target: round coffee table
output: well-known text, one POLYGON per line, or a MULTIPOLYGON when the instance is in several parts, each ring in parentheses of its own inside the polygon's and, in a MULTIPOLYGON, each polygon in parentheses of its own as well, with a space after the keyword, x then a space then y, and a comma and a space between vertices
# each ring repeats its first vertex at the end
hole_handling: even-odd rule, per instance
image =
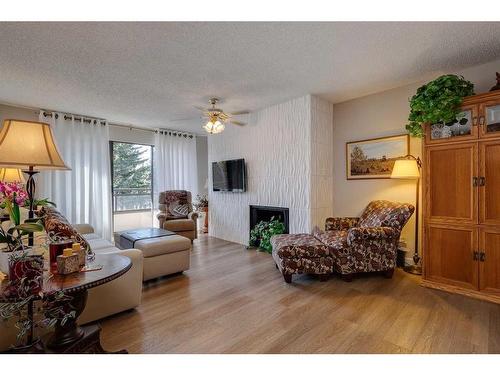
MULTIPOLYGON (((133 266, 130 258, 115 254, 96 254, 95 260, 86 265, 92 267, 102 266, 101 269, 64 275, 55 274, 45 278, 41 295, 49 295, 56 291, 60 291, 71 297, 71 301, 62 301, 60 306, 67 311, 69 306, 75 312, 74 317, 68 318, 63 325, 61 320, 56 323, 54 333, 48 337, 43 348, 43 352, 54 353, 106 353, 100 343, 100 328, 98 324, 93 324, 80 327, 77 323, 77 319, 83 311, 86 305, 88 290, 111 281, 125 274, 133 266)), ((126 353, 125 349, 119 353, 126 353)))

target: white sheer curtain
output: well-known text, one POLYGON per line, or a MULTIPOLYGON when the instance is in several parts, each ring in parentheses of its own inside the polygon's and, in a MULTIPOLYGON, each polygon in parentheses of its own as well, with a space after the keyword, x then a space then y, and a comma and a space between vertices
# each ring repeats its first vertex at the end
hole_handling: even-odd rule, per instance
POLYGON ((154 204, 156 209, 158 202, 158 194, 163 191, 170 190, 186 190, 191 192, 194 197, 197 193, 198 188, 197 173, 197 163, 196 140, 195 136, 193 135, 168 131, 160 131, 155 134, 155 142, 153 162, 154 188, 154 204))
POLYGON ((40 173, 40 189, 36 196, 44 198, 46 197, 55 202, 58 209, 71 223, 90 223, 94 228, 96 233, 106 239, 111 239, 112 228, 111 209, 111 182, 109 146, 109 128, 107 123, 102 124, 86 123, 81 120, 75 120, 73 116, 69 119, 65 120, 65 114, 54 114, 50 117, 46 117, 40 112, 40 121, 50 123, 59 150, 66 164, 70 167, 72 171, 44 171, 40 173))

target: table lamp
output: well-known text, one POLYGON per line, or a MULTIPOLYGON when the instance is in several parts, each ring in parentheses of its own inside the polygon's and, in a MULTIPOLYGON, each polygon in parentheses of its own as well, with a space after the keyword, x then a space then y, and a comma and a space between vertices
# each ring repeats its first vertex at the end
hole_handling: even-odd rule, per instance
POLYGON ((420 158, 411 155, 407 155, 400 159, 396 160, 391 174, 391 178, 398 179, 412 179, 416 180, 415 221, 415 250, 413 258, 414 264, 403 268, 406 272, 418 275, 422 275, 422 268, 420 264, 420 257, 418 253, 419 213, 419 190, 420 172, 422 164, 420 158))
POLYGON ((20 169, 12 168, 1 168, 0 171, 0 181, 5 182, 17 182, 24 183, 25 181, 24 177, 21 170, 20 169))
MULTIPOLYGON (((20 169, 29 176, 26 185, 26 189, 30 203, 29 210, 29 217, 31 220, 34 216, 34 204, 35 184, 34 175, 40 172, 40 170, 69 170, 62 159, 55 143, 53 135, 49 124, 40 122, 8 119, 4 121, 0 134, 0 167, 20 169)), ((31 246, 33 241, 32 235, 29 240, 31 246)))

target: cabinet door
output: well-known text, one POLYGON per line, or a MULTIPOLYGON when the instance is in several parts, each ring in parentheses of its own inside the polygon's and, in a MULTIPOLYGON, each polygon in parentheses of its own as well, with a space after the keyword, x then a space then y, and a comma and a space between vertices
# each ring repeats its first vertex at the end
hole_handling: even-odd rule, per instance
POLYGON ((481 252, 484 252, 484 258, 480 258, 479 269, 480 290, 487 293, 500 295, 500 229, 481 228, 480 231, 480 239, 479 248, 481 252))
POLYGON ((500 140, 479 142, 479 150, 480 154, 479 161, 479 204, 479 218, 481 224, 485 224, 500 225, 500 140))
POLYGON ((429 280, 468 289, 477 290, 478 286, 478 261, 474 259, 474 251, 477 250, 477 230, 471 227, 448 226, 430 224, 426 226, 426 248, 424 256, 425 268, 425 277, 429 280))
POLYGON ((480 104, 479 109, 479 134, 481 138, 497 137, 500 136, 500 99, 493 99, 480 104))
POLYGON ((477 188, 473 186, 473 177, 477 177, 477 142, 447 145, 443 146, 430 146, 426 148, 426 161, 425 165, 426 181, 425 187, 426 219, 461 224, 477 224, 477 188))
POLYGON ((434 124, 426 126, 425 140, 426 144, 432 144, 447 143, 461 141, 465 141, 477 139, 478 135, 477 123, 478 123, 478 105, 468 105, 462 107, 462 112, 457 116, 457 120, 455 123, 446 125, 444 124, 434 124))

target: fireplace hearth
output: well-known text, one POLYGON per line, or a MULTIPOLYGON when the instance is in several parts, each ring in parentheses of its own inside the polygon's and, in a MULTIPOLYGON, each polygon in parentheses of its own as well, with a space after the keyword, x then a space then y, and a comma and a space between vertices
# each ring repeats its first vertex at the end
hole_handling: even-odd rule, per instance
POLYGON ((284 223, 285 227, 284 233, 289 233, 289 210, 288 208, 268 206, 262 206, 250 205, 250 232, 255 226, 255 225, 262 221, 270 221, 272 217, 284 223))

